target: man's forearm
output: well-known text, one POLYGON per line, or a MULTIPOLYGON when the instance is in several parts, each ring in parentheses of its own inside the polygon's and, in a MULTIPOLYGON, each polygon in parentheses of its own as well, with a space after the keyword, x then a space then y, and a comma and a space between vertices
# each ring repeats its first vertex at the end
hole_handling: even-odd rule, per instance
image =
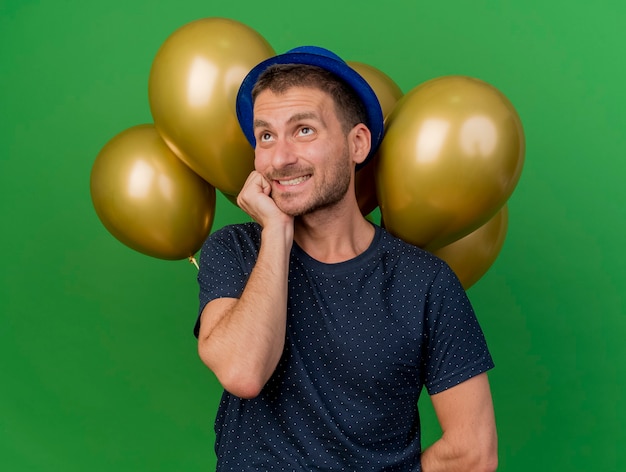
POLYGON ((228 305, 219 303, 207 305, 203 314, 199 339, 199 356, 216 375, 226 390, 236 395, 247 398, 256 396, 272 374, 282 354, 285 339, 287 292, 287 283, 292 235, 279 228, 273 229, 265 228, 262 233, 262 241, 256 265, 251 273, 241 297, 228 305))
POLYGON ((491 472, 496 470, 498 461, 497 444, 497 434, 493 407, 487 374, 482 373, 443 392, 430 396, 443 432, 442 437, 423 452, 421 459, 423 472, 491 472))
POLYGON ((445 437, 442 437, 423 452, 421 457, 422 471, 425 472, 492 472, 496 470, 497 466, 497 454, 491 453, 486 453, 479 448, 472 449, 455 446, 447 441, 445 437))

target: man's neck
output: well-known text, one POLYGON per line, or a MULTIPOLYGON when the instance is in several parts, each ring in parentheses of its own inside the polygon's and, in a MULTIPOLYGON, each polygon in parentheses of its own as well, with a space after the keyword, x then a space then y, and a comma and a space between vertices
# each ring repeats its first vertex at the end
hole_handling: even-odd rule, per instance
POLYGON ((372 242, 375 231, 373 225, 364 218, 356 204, 341 208, 333 208, 321 210, 312 214, 297 217, 294 223, 294 240, 308 255, 321 262, 328 263, 335 263, 347 261, 357 256, 366 250, 372 242))

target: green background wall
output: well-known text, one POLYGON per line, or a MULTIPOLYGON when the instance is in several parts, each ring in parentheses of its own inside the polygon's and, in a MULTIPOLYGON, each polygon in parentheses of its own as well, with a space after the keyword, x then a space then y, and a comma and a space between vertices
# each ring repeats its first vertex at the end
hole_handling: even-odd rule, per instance
MULTIPOLYGON (((626 382, 625 304, 626 282, 625 220, 626 84, 626 3, 619 1, 439 1, 404 0, 373 3, 330 0, 306 2, 112 0, 108 2, 1 0, 0 5, 0 267, 0 462, 6 471, 205 471, 214 469, 212 422, 219 395, 218 383, 197 358, 191 330, 196 314, 196 269, 185 261, 162 261, 134 252, 111 237, 94 214, 89 193, 89 174, 97 152, 112 136, 135 124, 152 122, 146 93, 150 66, 158 48, 175 29, 198 18, 220 16, 236 19, 259 31, 279 53, 306 42, 332 48, 346 59, 369 63, 390 75, 406 92, 423 81, 443 75, 460 74, 481 78, 500 89, 517 106, 527 137, 526 164, 519 184, 509 202, 510 222, 507 240, 494 266, 469 292, 487 336, 498 367, 491 374, 500 439, 500 471, 626 471, 626 415, 622 404, 626 382)), ((242 212, 220 197, 214 228, 244 219, 242 212)), ((427 403, 424 428, 430 441, 437 433, 427 403)))

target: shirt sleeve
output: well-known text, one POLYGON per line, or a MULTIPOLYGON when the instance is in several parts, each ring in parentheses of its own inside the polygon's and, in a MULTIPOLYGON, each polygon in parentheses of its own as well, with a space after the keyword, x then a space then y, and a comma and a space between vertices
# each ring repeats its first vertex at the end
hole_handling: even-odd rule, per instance
POLYGON ((194 328, 194 336, 198 336, 200 324, 200 316, 206 304, 215 299, 227 297, 239 299, 257 258, 260 241, 260 232, 254 224, 245 224, 223 228, 209 236, 203 245, 200 257, 200 267, 197 278, 199 289, 199 306, 198 315, 194 328))
POLYGON ((450 268, 444 263, 434 280, 429 291, 426 312, 426 323, 427 341, 424 362, 426 388, 431 395, 443 391, 494 367, 493 361, 489 352, 484 335, 470 302, 459 280, 450 268))

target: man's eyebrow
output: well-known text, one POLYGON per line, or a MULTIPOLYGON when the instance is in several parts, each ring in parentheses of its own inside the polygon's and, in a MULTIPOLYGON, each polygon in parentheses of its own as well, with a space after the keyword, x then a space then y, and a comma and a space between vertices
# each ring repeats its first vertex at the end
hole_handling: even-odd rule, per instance
MULTIPOLYGON (((318 114, 314 112, 304 112, 300 113, 297 113, 293 115, 288 119, 287 123, 293 123, 298 121, 310 119, 314 119, 319 120, 318 114)), ((255 119, 253 122, 253 129, 262 128, 269 128, 270 124, 266 121, 261 119, 255 119)))
POLYGON ((300 113, 297 113, 290 117, 287 123, 291 123, 296 122, 301 120, 312 119, 319 119, 318 115, 316 113, 312 112, 304 112, 300 113))
POLYGON ((269 123, 263 120, 257 119, 256 118, 253 122, 253 128, 255 129, 269 126, 269 123))

